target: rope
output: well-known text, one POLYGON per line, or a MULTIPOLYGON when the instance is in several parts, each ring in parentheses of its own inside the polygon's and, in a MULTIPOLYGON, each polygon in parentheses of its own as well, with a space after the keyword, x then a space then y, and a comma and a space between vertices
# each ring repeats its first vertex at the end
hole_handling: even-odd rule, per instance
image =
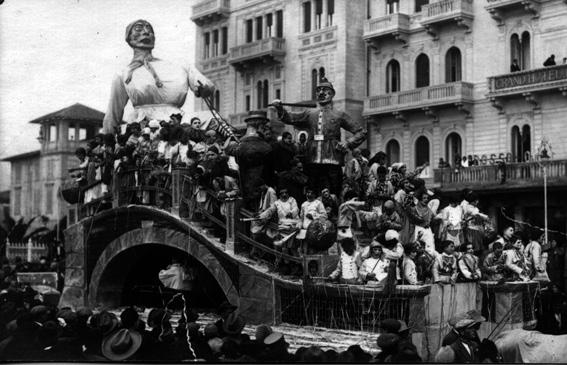
MULTIPOLYGON (((502 216, 510 221, 511 221, 520 225, 525 225, 531 228, 533 228, 543 232, 545 231, 545 228, 540 227, 529 223, 517 220, 506 215, 504 206, 501 209, 502 216)), ((555 230, 550 229, 548 228, 547 230, 549 234, 549 232, 558 234, 567 237, 567 233, 555 230)))

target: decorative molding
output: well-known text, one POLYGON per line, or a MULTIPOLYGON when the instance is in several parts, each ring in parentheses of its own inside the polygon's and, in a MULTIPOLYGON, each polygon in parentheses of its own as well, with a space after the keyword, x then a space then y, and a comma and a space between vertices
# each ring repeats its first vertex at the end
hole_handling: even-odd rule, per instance
POLYGON ((529 103, 532 107, 534 111, 539 110, 540 108, 539 102, 534 94, 530 92, 526 92, 528 93, 523 93, 522 95, 525 99, 527 103, 529 103))
POLYGON ((438 113, 432 108, 430 107, 421 108, 426 116, 432 118, 432 122, 435 123, 439 123, 439 117, 438 113))
POLYGON ((495 97, 493 97, 489 98, 490 101, 492 106, 498 110, 498 114, 504 114, 504 108, 502 102, 501 104, 501 100, 495 97))

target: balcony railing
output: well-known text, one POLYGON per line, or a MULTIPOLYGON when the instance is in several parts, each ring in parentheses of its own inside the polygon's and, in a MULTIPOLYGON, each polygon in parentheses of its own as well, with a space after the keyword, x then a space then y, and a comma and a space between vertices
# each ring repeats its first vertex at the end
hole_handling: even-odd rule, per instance
POLYGON ((543 185, 544 171, 544 166, 547 177, 548 185, 563 184, 567 181, 567 160, 549 160, 547 161, 516 163, 480 166, 475 166, 458 169, 447 168, 434 170, 434 182, 440 184, 441 189, 454 190, 459 190, 465 187, 473 187, 491 190, 515 188, 527 188, 543 185))
POLYGON ((492 17, 499 22, 499 26, 503 24, 503 17, 506 11, 516 9, 524 11, 531 14, 535 17, 538 17, 539 15, 541 4, 544 0, 487 0, 488 5, 485 7, 492 17))
POLYGON ((230 12, 230 0, 207 0, 198 3, 192 7, 192 14, 193 14, 191 18, 196 24, 200 26, 208 22, 216 20, 228 16, 230 12))
POLYGON ((278 61, 278 58, 285 56, 285 39, 279 38, 268 38, 245 44, 231 48, 230 53, 229 63, 236 67, 242 67, 249 63, 278 61))
POLYGON ((216 57, 207 59, 205 59, 200 61, 201 71, 205 72, 209 72, 217 70, 222 68, 228 66, 228 54, 227 54, 216 57))
POLYGON ((567 87, 567 65, 559 65, 555 66, 517 72, 491 77, 488 78, 489 92, 489 97, 494 97, 512 95, 521 95, 525 93, 549 91, 556 90, 564 92, 567 87))
POLYGON ((474 16, 473 5, 473 0, 442 0, 424 6, 422 10, 423 15, 421 23, 428 31, 436 36, 436 30, 433 28, 437 25, 448 22, 456 22, 457 25, 465 27, 469 32, 470 30, 474 16))
POLYGON ((378 38, 388 36, 392 36, 405 42, 405 38, 409 32, 410 28, 410 20, 408 15, 399 13, 391 14, 378 18, 368 19, 364 24, 364 28, 363 39, 367 41, 372 41, 378 38))
POLYGON ((469 103, 473 101, 473 84, 462 81, 422 88, 371 97, 365 100, 364 116, 388 113, 432 107, 436 106, 451 105, 463 103, 469 103))

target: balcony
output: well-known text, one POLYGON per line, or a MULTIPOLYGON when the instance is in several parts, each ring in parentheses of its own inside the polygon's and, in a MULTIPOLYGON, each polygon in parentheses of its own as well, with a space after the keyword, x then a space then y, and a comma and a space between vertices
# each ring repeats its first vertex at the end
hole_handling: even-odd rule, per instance
POLYGON ((405 44, 406 44, 410 29, 410 20, 408 15, 399 13, 398 13, 367 20, 364 24, 364 28, 363 39, 367 42, 373 44, 376 48, 378 40, 391 37, 405 44))
POLYGON ((470 32, 472 27, 472 22, 474 17, 473 4, 473 0, 442 0, 424 6, 422 9, 423 16, 421 22, 425 29, 436 39, 438 38, 439 27, 448 23, 456 23, 457 25, 465 28, 466 32, 470 32))
POLYGON ((238 70, 244 70, 256 64, 261 63, 266 64, 279 63, 285 55, 285 39, 279 38, 268 38, 245 44, 231 48, 230 51, 229 63, 234 66, 238 70))
POLYGON ((535 18, 539 17, 540 9, 542 0, 487 0, 488 4, 485 8, 489 12, 493 19, 497 21, 499 25, 503 25, 504 13, 514 10, 520 10, 530 14, 535 18))
POLYGON ((364 103, 364 116, 374 116, 392 114, 399 118, 403 111, 410 111, 421 110, 425 111, 428 116, 434 116, 433 109, 440 107, 455 107, 469 115, 468 107, 473 101, 473 84, 460 81, 446 84, 432 86, 388 94, 380 95, 367 98, 364 103))
POLYGON ((434 182, 440 185, 440 188, 446 191, 458 191, 464 188, 469 188, 483 190, 500 190, 543 187, 543 168, 539 165, 545 166, 547 174, 547 183, 549 187, 564 185, 567 183, 567 160, 547 160, 549 161, 514 163, 498 165, 475 166, 456 170, 451 168, 439 169, 434 170, 434 182))
POLYGON ((192 7, 192 15, 191 20, 195 22, 198 26, 202 26, 204 24, 222 19, 229 16, 230 10, 230 0, 208 0, 200 2, 192 7))
POLYGON ((489 92, 487 96, 496 108, 502 109, 501 99, 508 97, 519 96, 525 97, 527 102, 531 103, 534 107, 538 107, 538 102, 534 94, 549 92, 560 92, 564 95, 567 95, 567 65, 559 65, 557 66, 547 67, 517 72, 490 77, 488 79, 489 92))
POLYGON ((224 68, 228 66, 228 54, 227 54, 216 57, 202 60, 199 62, 200 66, 200 70, 205 73, 219 70, 224 68))

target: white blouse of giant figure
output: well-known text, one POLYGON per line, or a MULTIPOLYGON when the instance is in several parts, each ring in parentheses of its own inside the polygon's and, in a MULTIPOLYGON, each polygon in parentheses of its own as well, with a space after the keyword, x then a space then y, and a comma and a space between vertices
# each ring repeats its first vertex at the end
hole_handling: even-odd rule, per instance
POLYGON ((181 113, 181 108, 185 102, 188 90, 192 90, 196 96, 206 97, 212 95, 214 91, 214 84, 193 67, 185 68, 154 57, 151 53, 155 43, 155 37, 153 29, 150 23, 144 20, 137 20, 127 26, 125 36, 126 41, 133 49, 134 54, 131 62, 124 70, 115 77, 112 83, 111 95, 107 111, 103 123, 104 133, 117 133, 122 122, 125 105, 130 100, 135 110, 136 116, 134 121, 140 122, 143 118, 169 121, 171 114, 181 113))

